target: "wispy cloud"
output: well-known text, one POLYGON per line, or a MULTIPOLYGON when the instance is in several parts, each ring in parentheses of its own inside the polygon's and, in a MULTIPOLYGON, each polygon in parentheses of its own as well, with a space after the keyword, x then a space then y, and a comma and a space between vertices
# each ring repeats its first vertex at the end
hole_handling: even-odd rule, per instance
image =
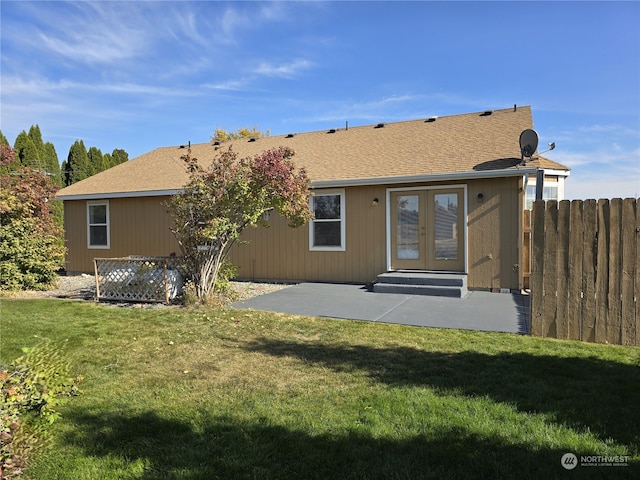
POLYGON ((262 27, 265 23, 278 22, 287 18, 286 12, 288 5, 284 2, 270 2, 257 7, 256 3, 250 2, 241 2, 231 5, 227 5, 223 7, 222 13, 215 17, 212 34, 215 39, 224 44, 239 44, 242 40, 242 35, 245 31, 262 27))
POLYGON ((42 19, 38 13, 38 21, 28 26, 21 39, 40 51, 44 50, 55 56, 64 58, 82 64, 112 64, 123 60, 137 57, 149 48, 153 37, 153 30, 146 28, 148 21, 136 5, 118 2, 116 5, 108 2, 86 2, 88 3, 66 4, 59 11, 49 12, 49 17, 42 19))
POLYGON ((75 93, 82 92, 132 94, 141 95, 184 96, 193 96, 197 94, 193 89, 185 89, 152 85, 130 83, 126 82, 106 83, 96 83, 90 82, 86 83, 66 80, 54 81, 43 78, 25 80, 20 77, 3 77, 3 93, 10 95, 15 94, 28 95, 32 95, 36 97, 44 97, 56 95, 62 92, 70 92, 75 93))
POLYGON ((106 33, 108 34, 83 32, 84 33, 75 33, 65 38, 42 33, 39 35, 42 45, 52 53, 80 62, 92 64, 111 64, 129 58, 134 58, 137 54, 132 45, 140 46, 145 43, 141 37, 134 34, 124 36, 118 33, 106 33))
POLYGON ((247 88, 251 81, 248 79, 240 79, 236 80, 231 80, 214 83, 207 83, 200 85, 204 88, 213 90, 228 91, 241 91, 247 88))
POLYGON ((406 115, 403 106, 414 110, 416 102, 422 99, 423 95, 405 94, 395 94, 372 99, 362 102, 355 102, 348 99, 340 101, 329 101, 321 103, 313 102, 305 105, 305 109, 313 113, 303 118, 295 119, 306 123, 325 122, 330 122, 350 120, 358 121, 405 120, 412 117, 406 115))
POLYGON ((253 72, 257 74, 269 77, 293 78, 303 71, 308 70, 313 66, 313 63, 304 59, 298 59, 291 62, 276 65, 266 62, 261 63, 253 72))

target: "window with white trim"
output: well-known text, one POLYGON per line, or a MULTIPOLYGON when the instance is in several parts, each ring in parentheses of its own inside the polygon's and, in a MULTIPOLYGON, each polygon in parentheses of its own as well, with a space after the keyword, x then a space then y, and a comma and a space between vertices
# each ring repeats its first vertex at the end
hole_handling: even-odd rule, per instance
MULTIPOLYGON (((543 187, 543 200, 560 200, 561 196, 559 190, 559 183, 557 179, 553 178, 545 177, 543 187)), ((525 199, 525 210, 532 210, 535 199, 536 191, 536 182, 530 180, 527 185, 525 199)))
POLYGON ((329 190, 315 193, 310 199, 310 208, 314 213, 314 217, 310 222, 310 250, 321 251, 343 251, 346 249, 345 240, 345 193, 343 189, 340 190, 329 190))
POLYGON ((109 212, 109 201, 101 201, 97 202, 87 202, 87 236, 88 248, 101 248, 106 249, 110 248, 110 235, 109 212))

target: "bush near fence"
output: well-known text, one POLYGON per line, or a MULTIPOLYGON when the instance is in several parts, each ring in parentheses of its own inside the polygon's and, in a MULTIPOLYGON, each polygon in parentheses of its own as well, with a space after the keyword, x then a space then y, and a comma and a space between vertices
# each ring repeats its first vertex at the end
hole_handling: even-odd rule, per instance
POLYGON ((638 199, 623 199, 617 198, 612 200, 536 201, 533 208, 533 246, 531 284, 531 334, 536 336, 625 345, 640 345, 640 253, 638 245, 640 238, 640 213, 638 209, 638 199))

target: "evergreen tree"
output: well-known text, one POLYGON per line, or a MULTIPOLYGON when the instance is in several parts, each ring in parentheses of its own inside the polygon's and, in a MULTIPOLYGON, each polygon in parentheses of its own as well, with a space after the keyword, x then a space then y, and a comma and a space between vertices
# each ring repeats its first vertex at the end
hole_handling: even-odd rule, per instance
POLYGON ((44 143, 42 137, 41 131, 39 125, 32 125, 29 130, 28 136, 33 143, 38 153, 38 157, 41 161, 45 159, 44 155, 44 143))
POLYGON ((112 155, 114 166, 125 162, 128 161, 128 154, 125 150, 121 149, 114 149, 111 155, 112 155))
POLYGON ((103 160, 103 155, 100 149, 94 146, 91 146, 88 151, 88 158, 90 166, 91 166, 92 174, 98 173, 106 169, 103 160))
POLYGON ((8 145, 10 145, 7 139, 4 135, 0 129, 0 145, 10 146, 8 145))
POLYGON ((40 163, 39 153, 35 145, 32 140, 24 130, 17 136, 14 146, 14 149, 16 156, 19 160, 20 165, 29 167, 40 170, 43 169, 40 163))
POLYGON ((46 142, 43 147, 43 153, 41 157, 43 159, 46 170, 53 180, 58 186, 62 186, 62 179, 60 166, 58 157, 54 145, 50 142, 46 142))
POLYGON ((89 162, 88 154, 85 146, 82 140, 76 140, 70 148, 66 164, 65 183, 67 186, 91 176, 91 166, 89 162))
POLYGON ((106 152, 103 156, 103 164, 105 168, 104 167, 105 170, 115 166, 114 160, 111 154, 106 152))
POLYGON ((63 160, 60 167, 61 171, 61 176, 62 186, 65 186, 69 184, 67 184, 68 170, 68 165, 66 160, 63 160))

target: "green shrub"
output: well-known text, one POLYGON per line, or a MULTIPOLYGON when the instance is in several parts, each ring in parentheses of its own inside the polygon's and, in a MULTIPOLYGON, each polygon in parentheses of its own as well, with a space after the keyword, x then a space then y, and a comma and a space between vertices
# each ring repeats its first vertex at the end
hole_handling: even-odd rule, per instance
POLYGON ((231 281, 237 273, 237 266, 225 260, 219 270, 214 290, 204 297, 199 297, 197 291, 195 284, 191 281, 187 281, 183 287, 181 296, 182 302, 185 306, 207 305, 213 307, 217 307, 225 305, 235 300, 237 296, 231 285, 231 281))
POLYGON ((230 280, 236 276, 238 268, 237 266, 227 261, 224 261, 220 268, 216 282, 214 291, 225 296, 229 296, 233 294, 231 286, 230 280))
POLYGON ((59 237, 42 231, 37 218, 21 218, 1 227, 0 250, 0 289, 8 290, 31 289, 44 289, 56 279, 57 272, 64 260, 64 247, 59 237))
POLYGON ((30 349, 23 349, 24 355, 16 360, 7 368, 0 368, 0 478, 20 479, 29 459, 36 450, 46 444, 48 426, 61 416, 56 409, 67 398, 79 393, 77 386, 78 378, 74 380, 70 376, 70 366, 62 357, 59 350, 46 342, 30 349))
MULTIPOLYGON (((51 211, 61 213, 59 202, 48 201, 54 197, 58 187, 49 177, 38 171, 23 166, 11 175, 0 175, 0 290, 45 289, 55 280, 57 270, 64 265, 65 248, 62 229, 51 211)), ((0 161, 0 168, 5 162, 0 161)))

